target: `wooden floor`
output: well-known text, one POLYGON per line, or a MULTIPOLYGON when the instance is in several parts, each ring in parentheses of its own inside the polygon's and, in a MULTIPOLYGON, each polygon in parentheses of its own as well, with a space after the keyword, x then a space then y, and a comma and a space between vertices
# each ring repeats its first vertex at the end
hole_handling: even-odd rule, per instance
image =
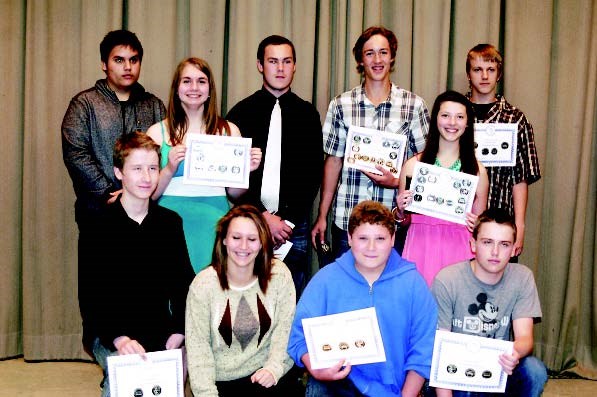
MULTIPOLYGON (((0 361, 0 397, 99 397, 100 393, 99 384, 102 378, 101 371, 96 364, 81 362, 55 362, 25 363, 22 358, 0 361)), ((588 380, 550 379, 547 384, 544 397, 592 397, 597 396, 597 382, 588 380)))

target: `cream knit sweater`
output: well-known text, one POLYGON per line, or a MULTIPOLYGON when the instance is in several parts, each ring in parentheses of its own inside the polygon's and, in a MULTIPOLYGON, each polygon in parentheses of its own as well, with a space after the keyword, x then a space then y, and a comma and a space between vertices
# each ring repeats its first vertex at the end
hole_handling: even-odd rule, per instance
POLYGON ((199 273, 194 280, 189 289, 186 308, 186 346, 188 354, 188 368, 193 392, 197 396, 219 396, 214 382, 237 379, 251 375, 261 367, 270 371, 277 381, 290 369, 293 363, 287 352, 288 337, 295 310, 295 289, 290 272, 284 263, 278 260, 274 260, 271 279, 268 285, 267 294, 263 294, 257 281, 242 289, 230 288, 225 291, 221 288, 215 270, 210 266, 199 273))

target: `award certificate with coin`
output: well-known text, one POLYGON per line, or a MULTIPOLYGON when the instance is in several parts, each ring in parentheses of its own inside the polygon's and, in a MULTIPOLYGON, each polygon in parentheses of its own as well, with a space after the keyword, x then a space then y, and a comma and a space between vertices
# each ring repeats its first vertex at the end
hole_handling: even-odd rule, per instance
POLYGON ((517 146, 518 141, 517 137, 518 127, 518 123, 474 123, 475 139, 475 151, 476 157, 484 166, 515 166, 516 162, 517 146))
POLYGON ((251 138, 198 134, 188 134, 186 143, 187 147, 184 169, 183 183, 188 184, 226 187, 249 188, 251 138))
POLYGON ((409 211, 430 216, 448 221, 466 225, 466 213, 471 211, 478 182, 478 176, 455 171, 421 162, 417 162, 414 167, 410 188, 413 194, 413 200, 405 209, 409 211))
POLYGON ((174 349, 162 351, 146 353, 146 359, 137 354, 109 356, 107 359, 110 384, 110 396, 115 397, 184 397, 183 370, 181 349, 174 349))
POLYGON ((368 308, 353 311, 318 317, 308 318, 302 320, 303 327, 312 368, 317 369, 330 367, 345 359, 353 365, 380 362, 386 362, 385 351, 381 337, 375 309, 368 308))
POLYGON ((498 361, 499 356, 503 353, 511 354, 513 347, 513 342, 438 330, 435 338, 430 377, 430 386, 448 389, 478 392, 499 393, 504 393, 508 376, 503 370, 498 361))
POLYGON ((382 175, 381 171, 376 169, 376 164, 390 171, 396 177, 398 177, 402 164, 407 143, 407 136, 363 127, 350 126, 347 137, 344 161, 344 166, 354 168, 379 175, 382 175))

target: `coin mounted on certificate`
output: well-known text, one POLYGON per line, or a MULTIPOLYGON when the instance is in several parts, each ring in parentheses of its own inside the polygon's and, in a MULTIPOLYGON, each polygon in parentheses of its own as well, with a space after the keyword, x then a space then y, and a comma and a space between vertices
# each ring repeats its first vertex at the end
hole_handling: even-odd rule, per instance
POLYGON ((421 162, 417 162, 414 167, 411 182, 409 189, 413 192, 413 201, 405 208, 409 211, 465 225, 466 221, 466 212, 471 212, 478 180, 476 176, 421 162))
POLYGON ((515 166, 516 160, 518 141, 518 123, 474 123, 475 152, 477 159, 486 166, 503 166, 510 167, 515 166))
POLYGON ((429 383, 432 387, 470 392, 495 393, 504 393, 508 377, 499 363, 499 356, 505 353, 511 354, 513 347, 513 342, 441 330, 437 330, 435 336, 429 383))
POLYGON ((344 158, 344 165, 350 168, 354 168, 359 170, 381 175, 383 174, 377 167, 384 168, 397 177, 402 165, 404 159, 407 139, 405 135, 361 127, 350 126, 346 141, 346 146, 344 158))
POLYGON ((191 133, 186 136, 187 151, 185 155, 183 179, 183 184, 224 187, 248 188, 249 182, 251 145, 252 140, 248 138, 214 135, 199 134, 191 133))
POLYGON ((354 365, 386 361, 384 346, 379 329, 375 308, 367 308, 353 311, 310 318, 305 318, 301 320, 311 363, 311 368, 316 369, 333 367, 340 360, 346 360, 354 365))

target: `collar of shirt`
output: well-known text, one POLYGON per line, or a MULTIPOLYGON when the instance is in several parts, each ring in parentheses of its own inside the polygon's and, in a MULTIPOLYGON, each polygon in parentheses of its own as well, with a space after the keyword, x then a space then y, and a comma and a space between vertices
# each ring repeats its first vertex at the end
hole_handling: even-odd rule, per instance
POLYGON ((280 102, 280 106, 283 107, 283 106, 291 96, 292 91, 290 89, 279 97, 274 96, 273 94, 264 87, 262 87, 261 91, 263 99, 269 104, 271 104, 272 109, 275 104, 277 98, 280 102))
POLYGON ((155 209, 158 204, 154 201, 150 199, 149 202, 148 211, 141 224, 137 223, 136 221, 129 217, 121 202, 120 198, 113 203, 108 206, 115 206, 114 210, 118 213, 120 217, 128 219, 129 222, 137 226, 143 226, 147 224, 152 221, 155 209))
POLYGON ((398 88, 394 83, 391 83, 390 91, 385 101, 381 102, 379 105, 375 106, 366 95, 365 85, 364 82, 361 85, 359 90, 357 94, 358 96, 358 102, 361 107, 365 107, 369 106, 371 107, 378 108, 381 106, 386 106, 390 109, 392 106, 392 98, 396 96, 398 88))

